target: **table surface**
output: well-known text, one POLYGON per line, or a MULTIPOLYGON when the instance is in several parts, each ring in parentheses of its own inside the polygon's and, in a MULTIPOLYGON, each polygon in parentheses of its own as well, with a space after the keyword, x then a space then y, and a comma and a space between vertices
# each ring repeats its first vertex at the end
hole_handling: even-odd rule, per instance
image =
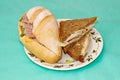
POLYGON ((1 35, 0 42, 0 80, 76 80, 120 80, 120 51, 119 52, 120 46, 119 48, 120 42, 120 0, 0 0, 0 37, 1 35), (62 18, 68 18, 72 19, 90 17, 94 16, 98 16, 98 21, 95 27, 101 34, 103 38, 104 42, 104 47, 101 54, 94 62, 87 66, 80 69, 68 71, 60 71, 50 70, 39 66, 32 62, 26 55, 23 48, 23 45, 20 43, 18 35, 18 21, 20 17, 21 17, 24 12, 35 6, 43 6, 50 9, 57 19, 62 18))

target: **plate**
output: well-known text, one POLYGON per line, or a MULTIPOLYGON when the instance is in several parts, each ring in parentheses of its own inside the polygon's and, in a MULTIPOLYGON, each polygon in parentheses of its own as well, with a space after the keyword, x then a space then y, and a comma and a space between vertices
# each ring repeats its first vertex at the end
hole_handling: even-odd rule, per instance
MULTIPOLYGON (((90 42, 89 46, 87 50, 87 54, 84 60, 84 63, 80 62, 75 60, 67 54, 66 55, 63 51, 62 59, 58 62, 54 64, 47 63, 40 59, 35 56, 31 53, 24 47, 25 52, 29 59, 32 60, 32 61, 40 66, 50 69, 57 70, 71 70, 81 68, 89 64, 95 60, 100 54, 102 50, 103 46, 103 41, 102 37, 98 31, 94 28, 89 32, 91 33, 90 36, 90 42)), ((58 25, 60 21, 66 20, 68 19, 59 19, 58 21, 58 25)))

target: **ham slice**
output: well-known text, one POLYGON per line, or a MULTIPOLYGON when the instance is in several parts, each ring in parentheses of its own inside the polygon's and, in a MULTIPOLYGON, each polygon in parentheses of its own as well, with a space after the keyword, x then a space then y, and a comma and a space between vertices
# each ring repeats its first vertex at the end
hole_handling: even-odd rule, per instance
POLYGON ((24 15, 22 20, 23 24, 24 32, 25 30, 25 35, 26 35, 30 38, 34 39, 35 37, 32 32, 33 26, 33 24, 29 22, 29 21, 26 15, 24 15))

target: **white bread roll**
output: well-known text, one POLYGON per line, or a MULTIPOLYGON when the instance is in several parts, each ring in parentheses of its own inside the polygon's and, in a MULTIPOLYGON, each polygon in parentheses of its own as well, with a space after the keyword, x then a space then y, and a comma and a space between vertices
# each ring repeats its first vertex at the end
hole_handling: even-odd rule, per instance
MULTIPOLYGON (((45 61, 46 62, 51 63, 55 63, 61 59, 62 55, 61 49, 62 50, 59 44, 60 43, 59 36, 59 28, 56 20, 52 13, 46 9, 42 7, 38 7, 40 6, 36 7, 35 7, 29 10, 25 15, 27 16, 28 20, 33 26, 31 33, 35 36, 35 39, 33 39, 28 36, 24 33, 24 35, 19 37, 22 43, 23 43, 25 47, 37 57, 45 61)), ((19 34, 21 35, 23 33, 21 27, 23 28, 24 24, 21 20, 19 23, 19 34)))

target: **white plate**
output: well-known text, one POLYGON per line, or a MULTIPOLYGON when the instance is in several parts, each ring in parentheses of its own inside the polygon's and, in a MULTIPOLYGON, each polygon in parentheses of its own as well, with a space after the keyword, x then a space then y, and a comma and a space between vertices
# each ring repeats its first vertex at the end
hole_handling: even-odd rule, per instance
MULTIPOLYGON (((71 70, 81 68, 89 64, 95 60, 100 54, 102 50, 103 46, 103 41, 102 37, 98 31, 94 28, 90 31, 91 33, 90 38, 91 36, 90 44, 87 51, 87 54, 84 61, 86 62, 82 63, 78 61, 76 61, 67 54, 65 54, 63 53, 62 59, 57 63, 53 64, 47 63, 39 59, 31 53, 24 47, 24 49, 28 57, 35 63, 41 66, 49 69, 58 70, 71 70)), ((59 19, 58 22, 59 24, 59 21, 63 20, 67 20, 65 19, 59 19)))

